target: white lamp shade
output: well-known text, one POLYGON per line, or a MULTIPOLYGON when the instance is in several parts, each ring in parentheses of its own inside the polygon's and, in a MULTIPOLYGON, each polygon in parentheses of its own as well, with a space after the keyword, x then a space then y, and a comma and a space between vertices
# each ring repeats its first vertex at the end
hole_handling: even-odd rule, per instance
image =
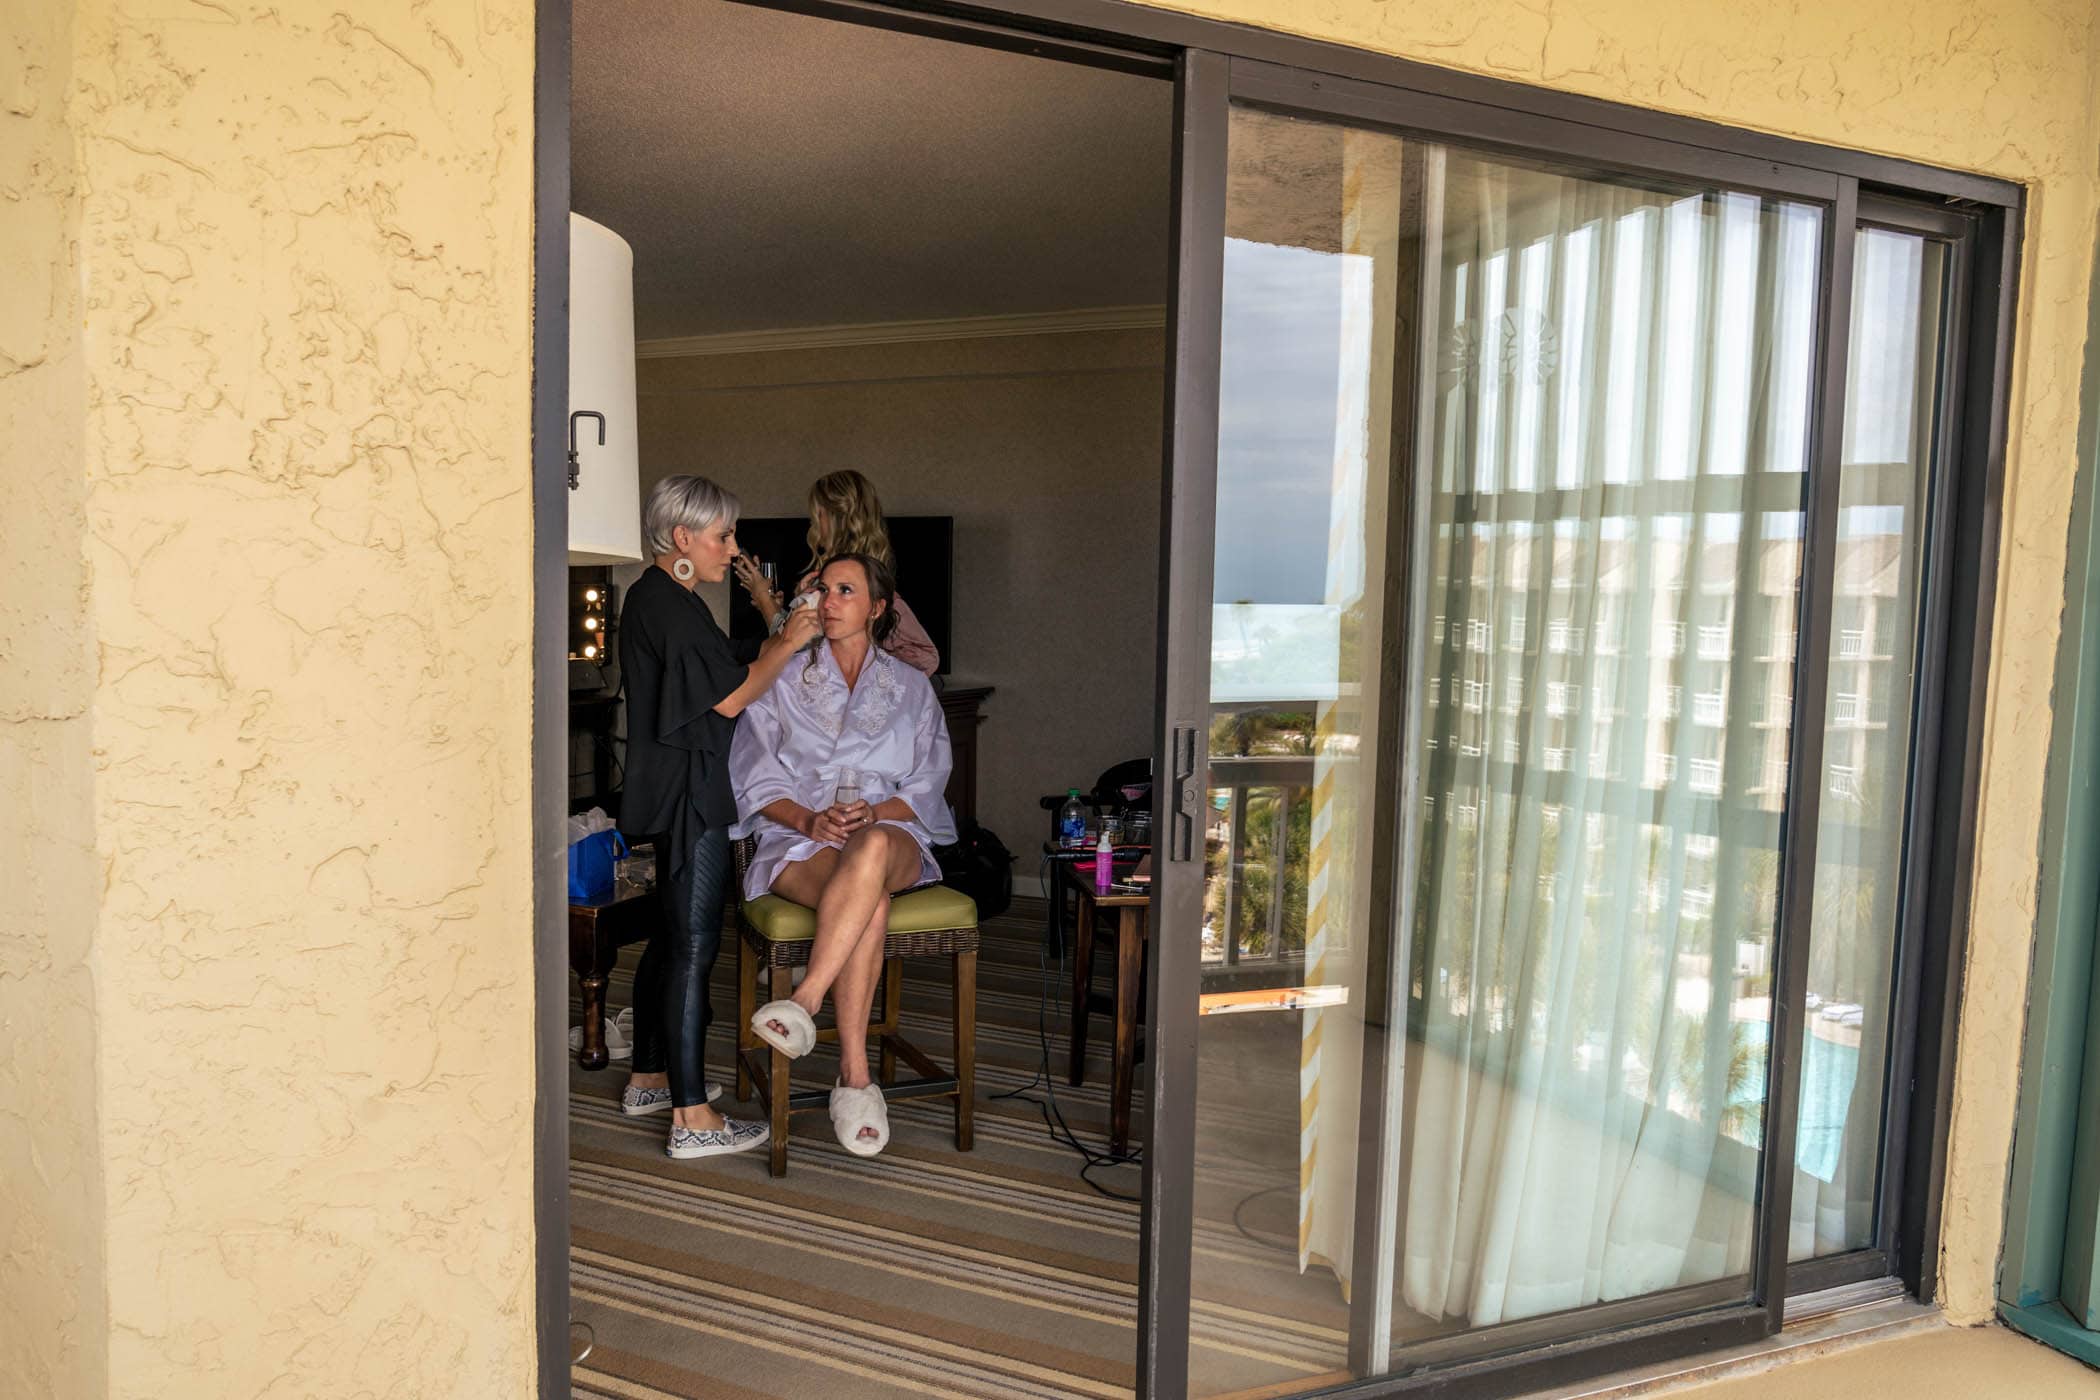
POLYGON ((640 520, 632 250, 624 239, 601 225, 574 213, 570 215, 569 432, 577 454, 571 471, 576 485, 569 493, 569 562, 573 565, 631 562, 643 560, 640 520), (604 442, 600 445, 598 420, 573 416, 585 411, 603 414, 604 442))

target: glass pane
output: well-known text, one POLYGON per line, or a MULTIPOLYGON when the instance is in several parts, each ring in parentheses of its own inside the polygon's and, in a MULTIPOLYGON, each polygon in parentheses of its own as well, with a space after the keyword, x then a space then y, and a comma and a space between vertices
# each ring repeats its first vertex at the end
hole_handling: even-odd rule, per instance
POLYGON ((1865 228, 1857 234, 1824 757, 1827 781, 1821 800, 1790 1254, 1796 1260, 1874 1244, 1893 997, 1922 578, 1923 532, 1937 409, 1946 246, 1914 235, 1865 228))
POLYGON ((1446 148, 1423 161, 1428 345, 1415 613, 1425 657, 1413 697, 1424 800, 1410 827, 1418 880, 1402 1084, 1391 1346, 1401 1367, 1746 1298, 1756 1241, 1772 975, 1823 214, 1819 208, 1734 192, 1602 179, 1446 148))
POLYGON ((1733 192, 1611 181, 1303 119, 1235 109, 1230 132, 1212 667, 1211 794, 1198 1060, 1191 1392, 1307 1390, 1349 1377, 1352 1356, 1386 1370, 1747 1296, 1756 1235, 1772 966, 1823 216, 1819 208, 1733 192), (1370 773, 1383 715, 1411 717, 1400 755, 1423 800, 1400 816, 1416 918, 1404 929, 1372 904, 1376 804, 1395 799, 1370 773), (1412 491, 1408 616, 1382 615, 1393 492, 1412 491), (1414 358, 1418 429, 1395 450, 1395 365, 1414 358), (1378 658, 1405 651, 1418 658, 1402 711, 1378 658), (1393 960, 1393 1005, 1366 1006, 1373 951, 1393 960), (1407 1032, 1374 1061, 1365 1018, 1407 1032), (1383 1199, 1388 1238, 1358 1234, 1383 1199))
POLYGON ((1232 114, 1224 283, 1213 643, 1210 796, 1198 1059, 1191 1394, 1210 1395, 1265 1387, 1312 1388, 1346 1374, 1349 1314, 1346 1290, 1355 1214, 1370 864, 1367 765, 1375 745, 1395 360, 1400 314, 1401 141, 1394 137, 1242 110, 1232 114))

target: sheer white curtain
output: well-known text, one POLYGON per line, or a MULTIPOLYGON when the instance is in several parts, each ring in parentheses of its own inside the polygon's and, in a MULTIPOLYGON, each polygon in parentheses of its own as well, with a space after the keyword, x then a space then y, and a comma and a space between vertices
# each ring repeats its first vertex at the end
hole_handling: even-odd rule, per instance
POLYGON ((1428 672, 1418 689, 1425 775, 1403 1117, 1400 1299, 1427 1331, 1476 1327, 1738 1274, 1748 1268, 1753 1231, 1800 544, 1820 212, 1750 196, 1636 188, 1450 152, 1430 155, 1426 414, 1431 442, 1417 547, 1429 549, 1428 672))

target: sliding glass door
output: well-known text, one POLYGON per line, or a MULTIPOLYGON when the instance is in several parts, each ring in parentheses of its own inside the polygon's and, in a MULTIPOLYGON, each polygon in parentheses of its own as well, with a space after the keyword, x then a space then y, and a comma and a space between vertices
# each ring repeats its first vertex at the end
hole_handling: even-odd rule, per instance
POLYGON ((1380 774, 1390 775, 1402 674, 1385 652, 1405 624, 1387 611, 1403 520, 1404 368, 1416 352, 1400 313, 1413 294, 1419 242, 1403 234, 1403 190, 1417 157, 1398 136, 1236 107, 1230 113, 1222 276, 1216 523, 1212 542, 1202 958, 1194 976, 1197 1028, 1191 1395, 1349 1376, 1349 1282, 1357 1266, 1355 1240, 1367 1053, 1367 1025, 1390 982, 1371 967, 1391 951, 1382 931, 1394 872, 1376 857, 1405 817, 1380 774))
POLYGON ((1917 865, 1907 837, 1931 774, 1914 761, 1929 651, 1931 502, 1945 464, 1953 242, 1862 222, 1855 184, 1836 176, 1550 123, 1375 85, 1192 53, 1184 65, 1164 759, 1174 776, 1157 915, 1146 1386, 1155 1394, 1274 1395, 1486 1364, 1556 1343, 1555 1375, 1761 1335, 1779 1324, 1789 1263, 1838 1254, 1888 1272, 1887 1143, 1896 1125, 1917 865))
POLYGON ((1410 835, 1418 877, 1408 944, 1394 1352, 1470 1352, 1466 1337, 1517 1326, 1525 1339, 1600 1325, 1591 1308, 1625 1321, 1751 1299, 1773 1015, 1772 987, 1816 348, 1816 292, 1826 212, 1814 204, 1724 188, 1590 176, 1441 146, 1425 162, 1425 328, 1438 347, 1417 471, 1421 584, 1413 617, 1428 658, 1414 690, 1424 793, 1410 835))

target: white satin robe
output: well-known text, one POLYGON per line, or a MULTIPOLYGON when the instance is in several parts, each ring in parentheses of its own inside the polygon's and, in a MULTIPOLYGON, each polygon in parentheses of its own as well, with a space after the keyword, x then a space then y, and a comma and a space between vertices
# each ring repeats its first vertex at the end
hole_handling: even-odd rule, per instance
POLYGON ((953 760, 944 715, 928 677, 891 654, 875 648, 850 692, 827 642, 819 645, 813 667, 803 656, 792 659, 773 687, 741 712, 728 761, 738 815, 732 837, 756 836, 756 847, 744 886, 746 899, 765 895, 786 865, 806 859, 827 845, 761 815, 763 807, 785 797, 815 811, 832 804, 839 771, 849 768, 859 773, 860 798, 873 806, 893 796, 907 800, 918 819, 883 822, 911 835, 920 850, 922 883, 940 878, 930 847, 957 839, 952 816, 944 795, 953 760))

